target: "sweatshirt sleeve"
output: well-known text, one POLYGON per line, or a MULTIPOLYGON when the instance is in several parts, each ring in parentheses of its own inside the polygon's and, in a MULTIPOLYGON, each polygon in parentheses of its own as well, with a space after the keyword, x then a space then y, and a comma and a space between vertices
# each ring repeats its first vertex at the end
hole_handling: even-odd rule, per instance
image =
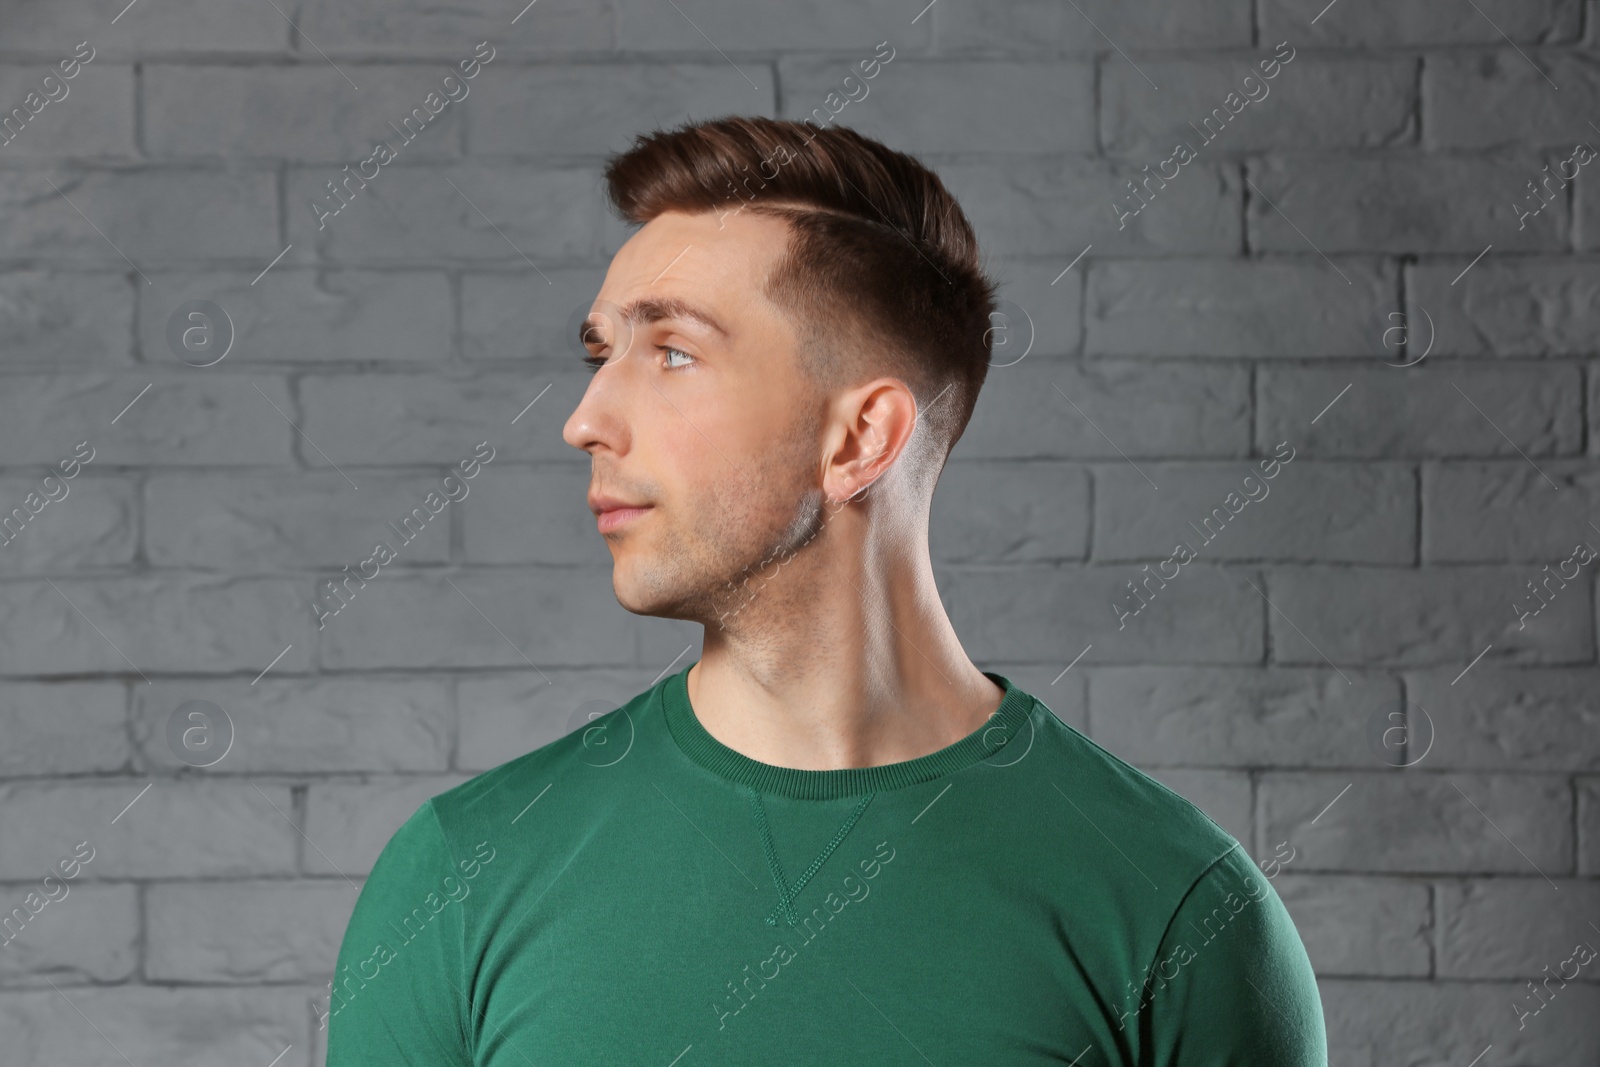
POLYGON ((1176 909, 1152 964, 1143 1023, 1141 1067, 1327 1067, 1325 1026, 1315 975, 1293 922, 1270 881, 1237 844, 1198 879, 1176 909))
POLYGON ((462 973, 463 903, 471 889, 465 871, 476 873, 477 865, 453 859, 430 800, 422 805, 387 842, 359 894, 341 944, 326 1007, 327 1046, 326 1067, 470 1067, 465 1021, 467 1013, 462 973))

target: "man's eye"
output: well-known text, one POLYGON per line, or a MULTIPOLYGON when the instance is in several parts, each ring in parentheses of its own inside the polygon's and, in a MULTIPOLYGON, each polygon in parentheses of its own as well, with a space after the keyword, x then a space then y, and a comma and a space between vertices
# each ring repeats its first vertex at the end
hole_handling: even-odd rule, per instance
POLYGON ((667 369, 672 370, 684 369, 693 364, 696 358, 683 351, 671 346, 657 345, 658 350, 668 353, 668 365, 667 369), (673 352, 691 362, 685 364, 673 365, 671 355, 673 352))
MULTIPOLYGON (((684 351, 671 346, 656 345, 657 350, 667 354, 666 359, 667 363, 666 370, 676 370, 687 369, 697 362, 696 358, 684 351), (680 357, 687 362, 673 363, 674 356, 680 357)), ((591 373, 596 372, 604 367, 609 361, 606 355, 589 354, 583 358, 583 363, 589 367, 591 373)))

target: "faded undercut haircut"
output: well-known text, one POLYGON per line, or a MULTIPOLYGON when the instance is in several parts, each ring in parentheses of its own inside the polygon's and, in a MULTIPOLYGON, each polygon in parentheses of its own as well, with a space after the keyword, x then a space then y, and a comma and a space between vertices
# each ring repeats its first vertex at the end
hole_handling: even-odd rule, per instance
POLYGON ((638 135, 631 148, 608 161, 604 172, 610 204, 625 221, 642 225, 666 211, 692 213, 745 211, 785 219, 791 228, 787 249, 766 279, 764 293, 794 322, 804 373, 823 396, 884 374, 903 380, 917 399, 918 429, 907 449, 915 484, 929 489, 968 424, 991 359, 991 323, 999 284, 982 268, 976 238, 968 219, 938 176, 915 159, 844 127, 820 128, 811 122, 730 116, 638 135))

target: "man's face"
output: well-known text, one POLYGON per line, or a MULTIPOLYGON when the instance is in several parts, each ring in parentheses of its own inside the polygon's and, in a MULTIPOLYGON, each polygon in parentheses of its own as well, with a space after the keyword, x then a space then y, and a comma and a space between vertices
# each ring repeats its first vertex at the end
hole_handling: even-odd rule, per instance
POLYGON ((789 238, 785 222, 746 213, 725 216, 668 212, 645 224, 615 255, 593 306, 584 342, 593 360, 603 362, 564 428, 564 440, 592 456, 591 503, 602 497, 644 509, 601 514, 596 525, 614 557, 613 586, 619 602, 632 613, 719 624, 751 599, 744 582, 758 571, 771 578, 776 559, 787 559, 815 536, 822 520, 821 453, 823 398, 801 375, 794 328, 760 290, 789 238))

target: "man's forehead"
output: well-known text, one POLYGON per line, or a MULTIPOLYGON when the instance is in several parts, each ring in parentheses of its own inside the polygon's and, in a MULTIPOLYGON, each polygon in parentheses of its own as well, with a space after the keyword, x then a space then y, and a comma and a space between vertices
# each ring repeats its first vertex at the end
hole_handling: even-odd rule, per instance
POLYGON ((736 224, 731 213, 720 226, 717 213, 695 215, 667 212, 646 224, 615 254, 597 299, 597 310, 604 309, 639 324, 671 317, 694 321, 721 333, 729 334, 732 319, 754 313, 768 317, 780 311, 766 297, 762 287, 773 262, 782 251, 782 222, 768 218, 760 221, 774 225, 736 224))
POLYGON ((609 302, 604 301, 590 314, 591 323, 599 319, 603 313, 609 313, 634 326, 670 319, 684 320, 695 323, 726 338, 731 336, 731 331, 719 312, 697 300, 674 295, 641 295, 619 305, 607 306, 609 302))
POLYGON ((652 273, 665 267, 687 249, 712 250, 719 261, 738 260, 748 264, 762 262, 776 255, 788 226, 782 220, 733 208, 725 211, 695 213, 665 212, 653 218, 632 235, 619 250, 613 262, 621 261, 652 273))

